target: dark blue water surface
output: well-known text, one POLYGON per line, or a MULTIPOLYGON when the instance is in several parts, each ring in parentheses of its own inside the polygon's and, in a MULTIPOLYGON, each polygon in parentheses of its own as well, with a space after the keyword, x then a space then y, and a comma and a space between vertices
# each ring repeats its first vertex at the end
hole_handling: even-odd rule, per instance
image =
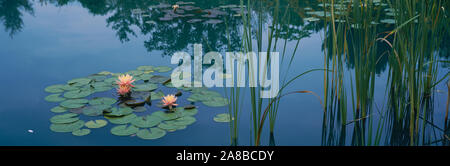
MULTIPOLYGON (((195 116, 198 121, 183 130, 168 133, 164 137, 154 140, 145 140, 134 137, 121 137, 112 135, 109 130, 116 125, 110 124, 100 129, 93 129, 89 135, 77 137, 69 133, 56 133, 51 131, 49 119, 56 114, 49 110, 58 104, 43 100, 49 93, 44 91, 45 87, 56 84, 63 84, 72 79, 86 76, 103 71, 122 72, 133 70, 142 65, 164 66, 177 67, 170 63, 171 55, 178 50, 193 54, 193 44, 200 43, 207 51, 209 47, 223 54, 226 50, 226 25, 235 39, 230 42, 240 41, 242 33, 242 20, 238 17, 229 17, 229 23, 207 24, 200 23, 192 25, 181 21, 166 22, 155 19, 155 24, 146 22, 137 17, 133 18, 132 10, 158 4, 157 2, 144 1, 122 2, 97 1, 90 3, 74 1, 65 2, 56 1, 0 0, 0 21, 3 25, 0 31, 0 73, 1 79, 0 94, 0 145, 230 145, 230 129, 228 123, 217 123, 212 120, 216 114, 229 112, 227 107, 208 107, 199 103, 199 113, 195 116), (34 130, 33 134, 27 131, 34 130)), ((311 94, 297 94, 285 97, 281 100, 274 132, 276 145, 322 145, 323 110, 319 100, 311 94)), ((306 35, 301 40, 292 62, 292 67, 287 71, 287 60, 281 66, 281 78, 291 78, 306 70, 323 68, 324 54, 322 50, 324 34, 319 24, 305 31, 306 35)), ((285 91, 306 90, 315 92, 323 99, 323 71, 317 71, 306 75, 293 82, 285 91)), ((247 90, 243 95, 243 104, 239 119, 239 145, 252 145, 251 136, 250 95, 247 90)), ((442 127, 444 122, 445 108, 448 92, 444 82, 435 88, 440 92, 434 94, 434 124, 442 127)), ((386 100, 387 62, 378 68, 379 72, 376 77, 374 102, 381 110, 386 100)), ((202 8, 213 8, 221 5, 238 4, 240 1, 222 1, 212 2, 196 2, 202 8)), ((272 16, 266 15, 262 38, 267 39, 272 16)), ((298 40, 289 40, 286 44, 286 55, 292 55, 298 40)), ((268 124, 262 135, 262 142, 265 146, 269 141, 268 124)), ((439 79, 448 72, 448 67, 440 66, 438 75, 439 79)), ((306 29, 307 21, 286 26, 306 29)), ((315 6, 317 2, 300 3, 299 8, 315 6)), ((347 127, 347 141, 351 140, 352 125, 347 127)), ((284 45, 284 38, 277 42, 279 51, 284 45)), ((293 12, 292 17, 300 17, 292 22, 302 20, 301 16, 293 12)), ((232 43, 232 48, 239 48, 240 43, 232 43)), ((224 88, 214 88, 212 89, 224 93, 224 88)), ((268 40, 263 40, 262 45, 268 45, 268 40)), ((182 96, 179 100, 185 100, 187 96, 182 96)), ((352 72, 351 67, 345 72, 352 72)), ((171 73, 164 73, 166 77, 171 73)), ((175 4, 171 1, 166 4, 175 4)))

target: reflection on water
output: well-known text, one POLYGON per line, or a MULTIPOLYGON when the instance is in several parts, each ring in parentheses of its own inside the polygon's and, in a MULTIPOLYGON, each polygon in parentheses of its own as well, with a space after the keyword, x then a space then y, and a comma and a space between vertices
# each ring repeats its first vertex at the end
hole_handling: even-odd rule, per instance
MULTIPOLYGON (((36 2, 25 0, 0 0, 0 20, 5 30, 13 39, 26 25, 23 20, 25 14, 34 15, 33 6, 40 5, 45 7, 49 5, 59 7, 79 4, 93 16, 106 16, 107 27, 113 30, 118 40, 123 43, 129 42, 136 37, 144 38, 143 44, 148 52, 157 51, 162 51, 161 55, 171 55, 178 51, 188 51, 195 42, 203 44, 204 52, 213 51, 225 52, 242 50, 243 42, 243 14, 249 14, 253 17, 259 19, 250 20, 251 30, 251 37, 261 49, 270 35, 258 30, 267 31, 275 29, 276 35, 280 40, 278 44, 293 42, 297 44, 303 39, 311 38, 312 35, 323 35, 321 51, 325 53, 324 64, 332 66, 336 63, 333 73, 326 77, 328 84, 324 85, 326 99, 329 103, 322 120, 322 134, 322 145, 411 145, 411 138, 409 112, 398 112, 399 106, 408 100, 399 100, 399 93, 407 93, 405 89, 398 89, 397 83, 389 79, 382 83, 387 90, 387 100, 386 104, 373 102, 377 96, 384 96, 379 94, 385 94, 385 89, 380 90, 375 87, 379 75, 387 75, 391 76, 395 74, 390 67, 393 63, 391 58, 392 50, 388 44, 372 43, 382 34, 386 34, 396 28, 396 24, 382 23, 381 18, 390 17, 390 14, 383 13, 372 18, 366 17, 347 21, 367 21, 377 23, 365 29, 355 24, 344 25, 346 21, 336 20, 337 28, 332 26, 329 21, 330 17, 328 13, 323 14, 322 1, 311 0, 307 1, 285 0, 279 1, 281 11, 277 15, 274 11, 275 1, 263 1, 240 7, 239 1, 231 0, 206 1, 196 0, 185 2, 170 0, 153 1, 143 0, 124 1, 120 0, 40 0, 36 2), (335 36, 330 29, 335 29, 339 32, 339 36, 335 36), (348 79, 355 79, 359 81, 349 85, 348 79), (376 115, 380 117, 376 122, 370 117, 376 115), (345 72, 352 72, 349 77, 345 72), (279 20, 276 24, 272 24, 275 20, 279 20), (367 133, 376 133, 371 136, 367 133)), ((448 126, 436 125, 433 114, 444 106, 436 106, 435 95, 428 97, 421 98, 420 105, 423 114, 418 115, 421 125, 421 133, 413 136, 421 140, 422 145, 448 145, 448 137, 441 138, 443 132, 448 134, 448 126)), ((431 47, 428 54, 424 54, 423 61, 431 61, 435 52, 439 60, 448 61, 441 64, 433 70, 434 74, 439 71, 448 72, 449 64, 450 33, 446 24, 438 25, 434 29, 439 29, 442 42, 436 47, 431 47)), ((276 145, 277 136, 270 132, 269 145, 276 145)), ((385 11, 390 7, 386 4, 377 6, 374 10, 385 11)), ((392 42, 396 37, 392 35, 385 39, 392 42)), ((409 106, 400 107, 406 110, 409 106)), ((414 31, 420 30, 413 27, 414 31)), ((436 37, 430 36, 430 40, 436 37)))

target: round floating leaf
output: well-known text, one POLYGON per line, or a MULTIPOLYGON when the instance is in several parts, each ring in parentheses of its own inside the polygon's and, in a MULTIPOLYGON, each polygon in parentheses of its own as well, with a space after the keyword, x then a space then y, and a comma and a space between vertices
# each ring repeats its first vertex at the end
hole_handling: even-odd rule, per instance
POLYGON ((132 76, 138 76, 144 73, 143 71, 137 70, 132 70, 127 72, 124 74, 128 74, 132 76))
POLYGON ((55 113, 62 113, 67 111, 67 109, 63 107, 59 106, 57 106, 51 109, 51 111, 55 113))
POLYGON ((150 74, 143 74, 139 76, 139 79, 142 80, 147 81, 151 79, 154 75, 150 74))
POLYGON ((114 126, 111 130, 111 133, 118 136, 128 136, 134 134, 138 132, 139 128, 136 127, 132 125, 120 125, 115 127, 114 126))
POLYGON ((168 112, 158 111, 153 113, 152 112, 152 116, 156 116, 162 119, 163 120, 171 120, 176 119, 180 117, 181 117, 180 113, 176 112, 168 112))
POLYGON ((212 98, 212 99, 207 101, 203 101, 203 105, 204 104, 211 107, 220 107, 228 105, 229 103, 228 99, 220 97, 218 98, 212 98))
POLYGON ((188 116, 184 116, 186 117, 182 117, 174 120, 171 122, 174 123, 176 125, 181 126, 185 126, 193 124, 193 123, 197 121, 196 120, 194 117, 188 116))
POLYGON ((93 79, 85 78, 76 78, 78 79, 73 79, 67 82, 69 84, 67 85, 77 86, 81 86, 89 84, 92 80, 93 79))
POLYGON ((89 102, 90 105, 111 105, 116 103, 117 101, 117 100, 112 98, 106 97, 97 97, 95 98, 94 98, 91 100, 89 102))
POLYGON ((55 132, 72 132, 81 128, 84 126, 84 121, 80 120, 77 121, 72 123, 56 124, 52 124, 50 125, 50 129, 55 132))
POLYGON ((64 93, 64 97, 67 98, 71 99, 82 98, 86 97, 92 94, 92 91, 88 90, 74 90, 72 91, 71 91, 64 93))
POLYGON ((64 101, 60 103, 61 106, 67 108, 72 109, 79 108, 85 106, 86 103, 88 103, 88 100, 86 99, 71 99, 64 101))
POLYGON ((139 117, 135 118, 131 123, 136 126, 142 128, 149 128, 157 125, 162 121, 159 117, 155 116, 147 115, 148 116, 139 117))
POLYGON ((161 91, 157 91, 159 92, 151 92, 151 99, 154 100, 159 100, 163 98, 164 97, 164 93, 161 91))
POLYGON ((79 129, 74 131, 71 133, 75 136, 82 136, 87 135, 92 131, 89 129, 79 129))
POLYGON ((139 130, 136 134, 139 138, 144 139, 157 139, 162 137, 166 135, 166 131, 163 130, 158 128, 150 128, 150 130, 145 129, 139 130))
POLYGON ((91 128, 100 128, 106 126, 108 122, 105 120, 96 120, 94 121, 92 120, 85 123, 85 125, 86 127, 91 128))
POLYGON ((171 67, 163 66, 157 66, 159 67, 155 67, 154 70, 158 72, 162 72, 160 73, 164 72, 168 72, 172 70, 172 68, 171 67))
POLYGON ((64 89, 66 91, 70 91, 77 90, 80 88, 76 86, 66 85, 65 85, 61 88, 64 89))
POLYGON ((83 109, 83 114, 89 116, 97 116, 102 115, 104 111, 112 107, 109 105, 93 105, 95 106, 90 106, 83 109))
POLYGON ((71 123, 75 122, 79 120, 78 115, 79 114, 71 113, 65 113, 67 114, 57 115, 56 115, 51 118, 50 117, 50 122, 56 124, 71 123))
POLYGON ((64 89, 63 89, 65 85, 59 84, 57 85, 52 85, 45 88, 45 91, 49 93, 60 93, 64 92, 64 89))
POLYGON ((187 127, 182 125, 177 125, 174 123, 172 122, 174 121, 164 121, 166 122, 161 122, 158 126, 158 128, 165 129, 163 130, 172 131, 170 132, 177 130, 185 129, 187 127))
POLYGON ((144 107, 146 106, 139 106, 137 107, 136 107, 132 110, 135 112, 144 112, 148 109, 144 107))
POLYGON ((105 78, 104 82, 111 85, 115 85, 116 83, 117 80, 118 82, 118 78, 114 77, 106 79, 105 78))
POLYGON ((185 109, 182 111, 182 115, 185 116, 193 116, 197 114, 198 113, 198 109, 194 108, 192 109, 185 109))
POLYGON ((97 75, 111 75, 112 73, 108 71, 104 71, 97 73, 97 75))
POLYGON ((94 92, 103 92, 108 91, 112 89, 112 87, 106 86, 99 86, 94 88, 94 92))
POLYGON ((105 113, 105 116, 112 117, 118 117, 126 115, 128 115, 134 112, 134 110, 129 107, 120 107, 119 109, 115 108, 113 108, 112 107, 111 112, 105 113))
POLYGON ((152 66, 139 66, 137 69, 137 70, 146 71, 150 70, 154 70, 154 67, 152 66))
POLYGON ((218 114, 212 119, 216 122, 230 122, 231 120, 230 115, 227 113, 221 113, 223 114, 218 114))
POLYGON ((110 118, 112 117, 107 117, 107 120, 108 118, 110 122, 114 124, 126 124, 131 122, 135 119, 134 118, 138 117, 134 114, 128 114, 130 115, 126 115, 121 117, 116 117, 110 118))
POLYGON ((154 76, 150 78, 149 82, 152 83, 163 83, 170 79, 169 77, 162 76, 158 75, 154 75, 154 76))
POLYGON ((141 91, 151 91, 156 89, 159 87, 155 84, 142 84, 138 85, 135 85, 135 87, 134 91, 140 92, 141 91))
POLYGON ((45 97, 45 100, 51 102, 60 102, 66 100, 66 99, 59 96, 62 94, 51 94, 53 95, 49 95, 45 97))

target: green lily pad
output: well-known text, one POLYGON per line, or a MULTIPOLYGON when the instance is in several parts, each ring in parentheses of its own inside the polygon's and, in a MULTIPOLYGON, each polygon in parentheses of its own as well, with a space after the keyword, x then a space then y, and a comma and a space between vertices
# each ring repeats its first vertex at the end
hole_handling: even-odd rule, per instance
POLYGON ((111 123, 116 124, 126 124, 132 122, 137 116, 134 114, 128 114, 130 115, 126 115, 121 117, 104 117, 107 118, 111 123))
POLYGON ((142 80, 147 81, 151 79, 154 75, 150 74, 143 74, 139 76, 139 79, 142 80))
POLYGON ((132 109, 134 110, 132 111, 137 112, 143 112, 147 111, 147 107, 146 109, 145 106, 139 106, 132 109))
POLYGON ((88 100, 86 99, 68 99, 70 100, 66 100, 60 103, 60 107, 61 106, 65 108, 73 109, 78 108, 85 106, 86 103, 88 103, 88 100))
POLYGON ((103 75, 99 75, 93 74, 95 75, 91 75, 87 77, 87 78, 92 80, 96 82, 100 82, 106 79, 107 77, 103 75))
POLYGON ((119 109, 115 108, 113 108, 112 107, 111 112, 106 113, 103 115, 110 117, 118 117, 128 115, 133 113, 135 111, 132 108, 128 107, 120 107, 119 109))
POLYGON ((141 91, 151 91, 156 89, 159 87, 155 84, 139 84, 141 85, 136 85, 134 91, 140 92, 141 91))
POLYGON ((180 117, 181 117, 180 113, 176 112, 170 113, 162 111, 156 111, 158 112, 154 112, 153 111, 152 116, 156 116, 162 119, 163 120, 171 120, 176 119, 180 117))
POLYGON ((56 115, 51 118, 50 117, 50 122, 56 124, 71 123, 75 122, 79 120, 78 115, 79 114, 71 113, 65 113, 67 114, 57 115, 56 115))
POLYGON ((176 125, 181 126, 185 126, 193 124, 193 123, 197 121, 196 120, 194 117, 188 116, 184 116, 186 117, 182 117, 171 121, 176 125))
POLYGON ((64 93, 64 97, 67 98, 71 99, 82 98, 86 97, 92 94, 92 91, 88 90, 74 90, 72 91, 71 91, 64 93))
POLYGON ((198 109, 196 108, 192 108, 194 109, 185 109, 182 111, 182 115, 185 116, 193 116, 197 114, 198 113, 198 109))
POLYGON ((112 73, 108 71, 104 71, 97 73, 97 75, 111 75, 112 73))
POLYGON ((92 131, 89 129, 79 129, 74 131, 71 133, 75 136, 82 136, 87 135, 92 131))
POLYGON ((139 70, 132 70, 127 72, 124 74, 128 74, 134 77, 138 76, 142 74, 144 74, 144 72, 139 70))
POLYGON ((145 129, 139 130, 136 134, 139 138, 144 139, 157 139, 162 137, 166 135, 166 131, 163 130, 158 128, 150 128, 150 130, 145 129))
POLYGON ((143 128, 149 128, 157 125, 162 121, 159 117, 155 116, 148 115, 143 117, 138 117, 134 119, 132 119, 134 120, 130 123, 138 127, 143 128))
POLYGON ((154 70, 154 67, 152 66, 140 66, 136 69, 138 70, 145 71, 154 70))
POLYGON ((180 130, 186 128, 186 126, 178 125, 177 125, 171 121, 163 121, 165 122, 161 122, 158 126, 158 128, 165 129, 163 130, 171 131, 180 130))
POLYGON ((115 85, 116 83, 117 80, 118 82, 118 78, 114 77, 106 79, 105 78, 104 82, 111 85, 115 85))
POLYGON ((65 85, 61 88, 64 89, 66 91, 80 90, 78 89, 81 88, 77 86, 65 85))
POLYGON ((149 81, 151 83, 163 83, 170 79, 169 77, 162 76, 158 75, 154 75, 149 81))
POLYGON ((163 98, 164 97, 164 93, 161 91, 157 91, 159 92, 151 92, 151 99, 154 100, 159 100, 163 98))
POLYGON ((84 121, 80 120, 77 121, 72 123, 56 124, 52 124, 50 125, 50 129, 55 132, 72 132, 81 128, 84 126, 84 121))
POLYGON ((112 107, 109 105, 93 105, 95 106, 90 106, 83 109, 83 114, 89 116, 97 116, 102 115, 104 111, 112 107))
POLYGON ((212 99, 207 101, 203 101, 203 105, 204 104, 211 107, 220 107, 225 106, 229 104, 229 100, 225 98, 219 97, 217 98, 212 98, 212 99))
POLYGON ((91 100, 89 102, 90 105, 111 105, 116 103, 117 101, 117 100, 112 98, 106 97, 97 97, 95 98, 94 98, 91 100))
POLYGON ((127 136, 137 133, 139 130, 140 129, 135 126, 131 125, 127 126, 129 125, 121 125, 114 127, 111 129, 111 133, 118 136, 127 136))
POLYGON ((221 113, 223 114, 218 114, 212 119, 216 122, 230 122, 231 120, 230 115, 227 113, 221 113))
POLYGON ((171 67, 163 66, 157 66, 159 67, 155 67, 154 70, 158 72, 162 72, 160 73, 164 72, 168 72, 172 70, 172 68, 171 67))
POLYGON ((49 93, 61 93, 65 91, 63 88, 65 85, 59 84, 55 85, 52 85, 45 88, 45 91, 49 93))
POLYGON ((91 120, 85 123, 85 125, 86 127, 91 128, 100 128, 106 126, 108 122, 105 120, 94 120, 96 121, 91 120))
POLYGON ((59 106, 55 106, 57 107, 53 107, 51 110, 52 112, 57 113, 62 113, 67 111, 67 109, 63 107, 59 106))
POLYGON ((66 99, 59 96, 62 94, 51 94, 53 95, 49 95, 45 97, 45 100, 51 102, 60 102, 66 100, 66 99))
POLYGON ((89 84, 92 80, 93 79, 85 78, 75 78, 77 79, 73 79, 67 82, 69 84, 67 85, 77 86, 81 86, 89 84))

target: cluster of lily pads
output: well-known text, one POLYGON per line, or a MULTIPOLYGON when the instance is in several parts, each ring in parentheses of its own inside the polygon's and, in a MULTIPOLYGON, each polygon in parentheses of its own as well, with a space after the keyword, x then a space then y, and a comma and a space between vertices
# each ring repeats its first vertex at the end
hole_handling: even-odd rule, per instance
MULTIPOLYGON (((314 11, 311 7, 307 7, 303 9, 308 12, 305 13, 310 16, 304 19, 305 21, 312 22, 320 21, 322 17, 323 18, 327 17, 331 17, 331 12, 328 11, 332 9, 331 8, 332 4, 328 3, 322 4, 324 3, 319 3, 318 6, 324 10, 318 11, 314 11), (323 11, 327 8, 327 12, 323 11)), ((382 1, 380 0, 373 0, 373 5, 377 7, 381 7, 385 8, 384 11, 386 16, 389 16, 386 18, 382 19, 378 22, 372 21, 371 24, 374 25, 381 24, 379 23, 386 24, 394 24, 396 23, 395 19, 390 18, 388 17, 392 17, 396 15, 396 10, 395 12, 393 8, 388 8, 388 4, 380 2, 382 1)), ((353 3, 349 0, 345 1, 341 1, 333 6, 335 15, 341 15, 343 16, 348 14, 347 9, 350 7, 354 7, 354 3, 353 3)), ((352 28, 360 28, 360 26, 356 24, 351 24, 352 28)), ((346 22, 346 20, 338 19, 334 20, 337 22, 342 22, 340 23, 346 22)), ((367 4, 361 2, 359 7, 366 7, 367 4)))
MULTIPOLYGON (((113 73, 105 71, 82 78, 78 78, 70 80, 65 84, 52 85, 45 88, 45 91, 52 94, 45 97, 45 101, 60 103, 50 110, 57 114, 50 118, 50 130, 56 132, 69 132, 76 136, 83 136, 89 134, 92 130, 112 124, 117 125, 111 128, 111 134, 119 136, 136 136, 143 139, 157 139, 165 136, 167 132, 171 132, 184 129, 188 126, 196 122, 195 114, 199 113, 195 102, 201 102, 206 105, 212 107, 220 107, 225 106, 230 102, 225 98, 223 98, 220 93, 204 88, 182 87, 173 87, 170 78, 162 75, 154 75, 155 72, 163 73, 171 71, 172 68, 165 66, 156 67, 152 66, 141 66, 134 70, 123 73, 113 73), (175 95, 180 96, 185 92, 192 93, 187 99, 191 103, 176 107, 170 110, 165 109, 160 101, 165 95, 162 90, 157 91, 158 88, 164 87, 178 91, 175 95), (125 99, 115 93, 117 77, 123 74, 130 74, 135 80, 135 85, 132 90, 131 96, 125 99), (81 120, 85 118, 93 120, 81 120)), ((218 121, 214 118, 216 122, 227 122, 223 118, 218 121)))
MULTIPOLYGON (((170 4, 162 3, 155 5, 150 6, 146 9, 133 9, 132 12, 133 14, 140 15, 144 18, 149 18, 153 16, 157 15, 160 21, 170 21, 179 18, 186 18, 188 23, 220 24, 224 21, 220 18, 223 16, 230 15, 236 17, 241 16, 241 5, 225 5, 214 8, 208 9, 203 9, 199 7, 195 6, 195 2, 178 2, 175 4, 170 4)), ((156 24, 156 22, 152 20, 148 20, 144 23, 152 24, 156 24)))

